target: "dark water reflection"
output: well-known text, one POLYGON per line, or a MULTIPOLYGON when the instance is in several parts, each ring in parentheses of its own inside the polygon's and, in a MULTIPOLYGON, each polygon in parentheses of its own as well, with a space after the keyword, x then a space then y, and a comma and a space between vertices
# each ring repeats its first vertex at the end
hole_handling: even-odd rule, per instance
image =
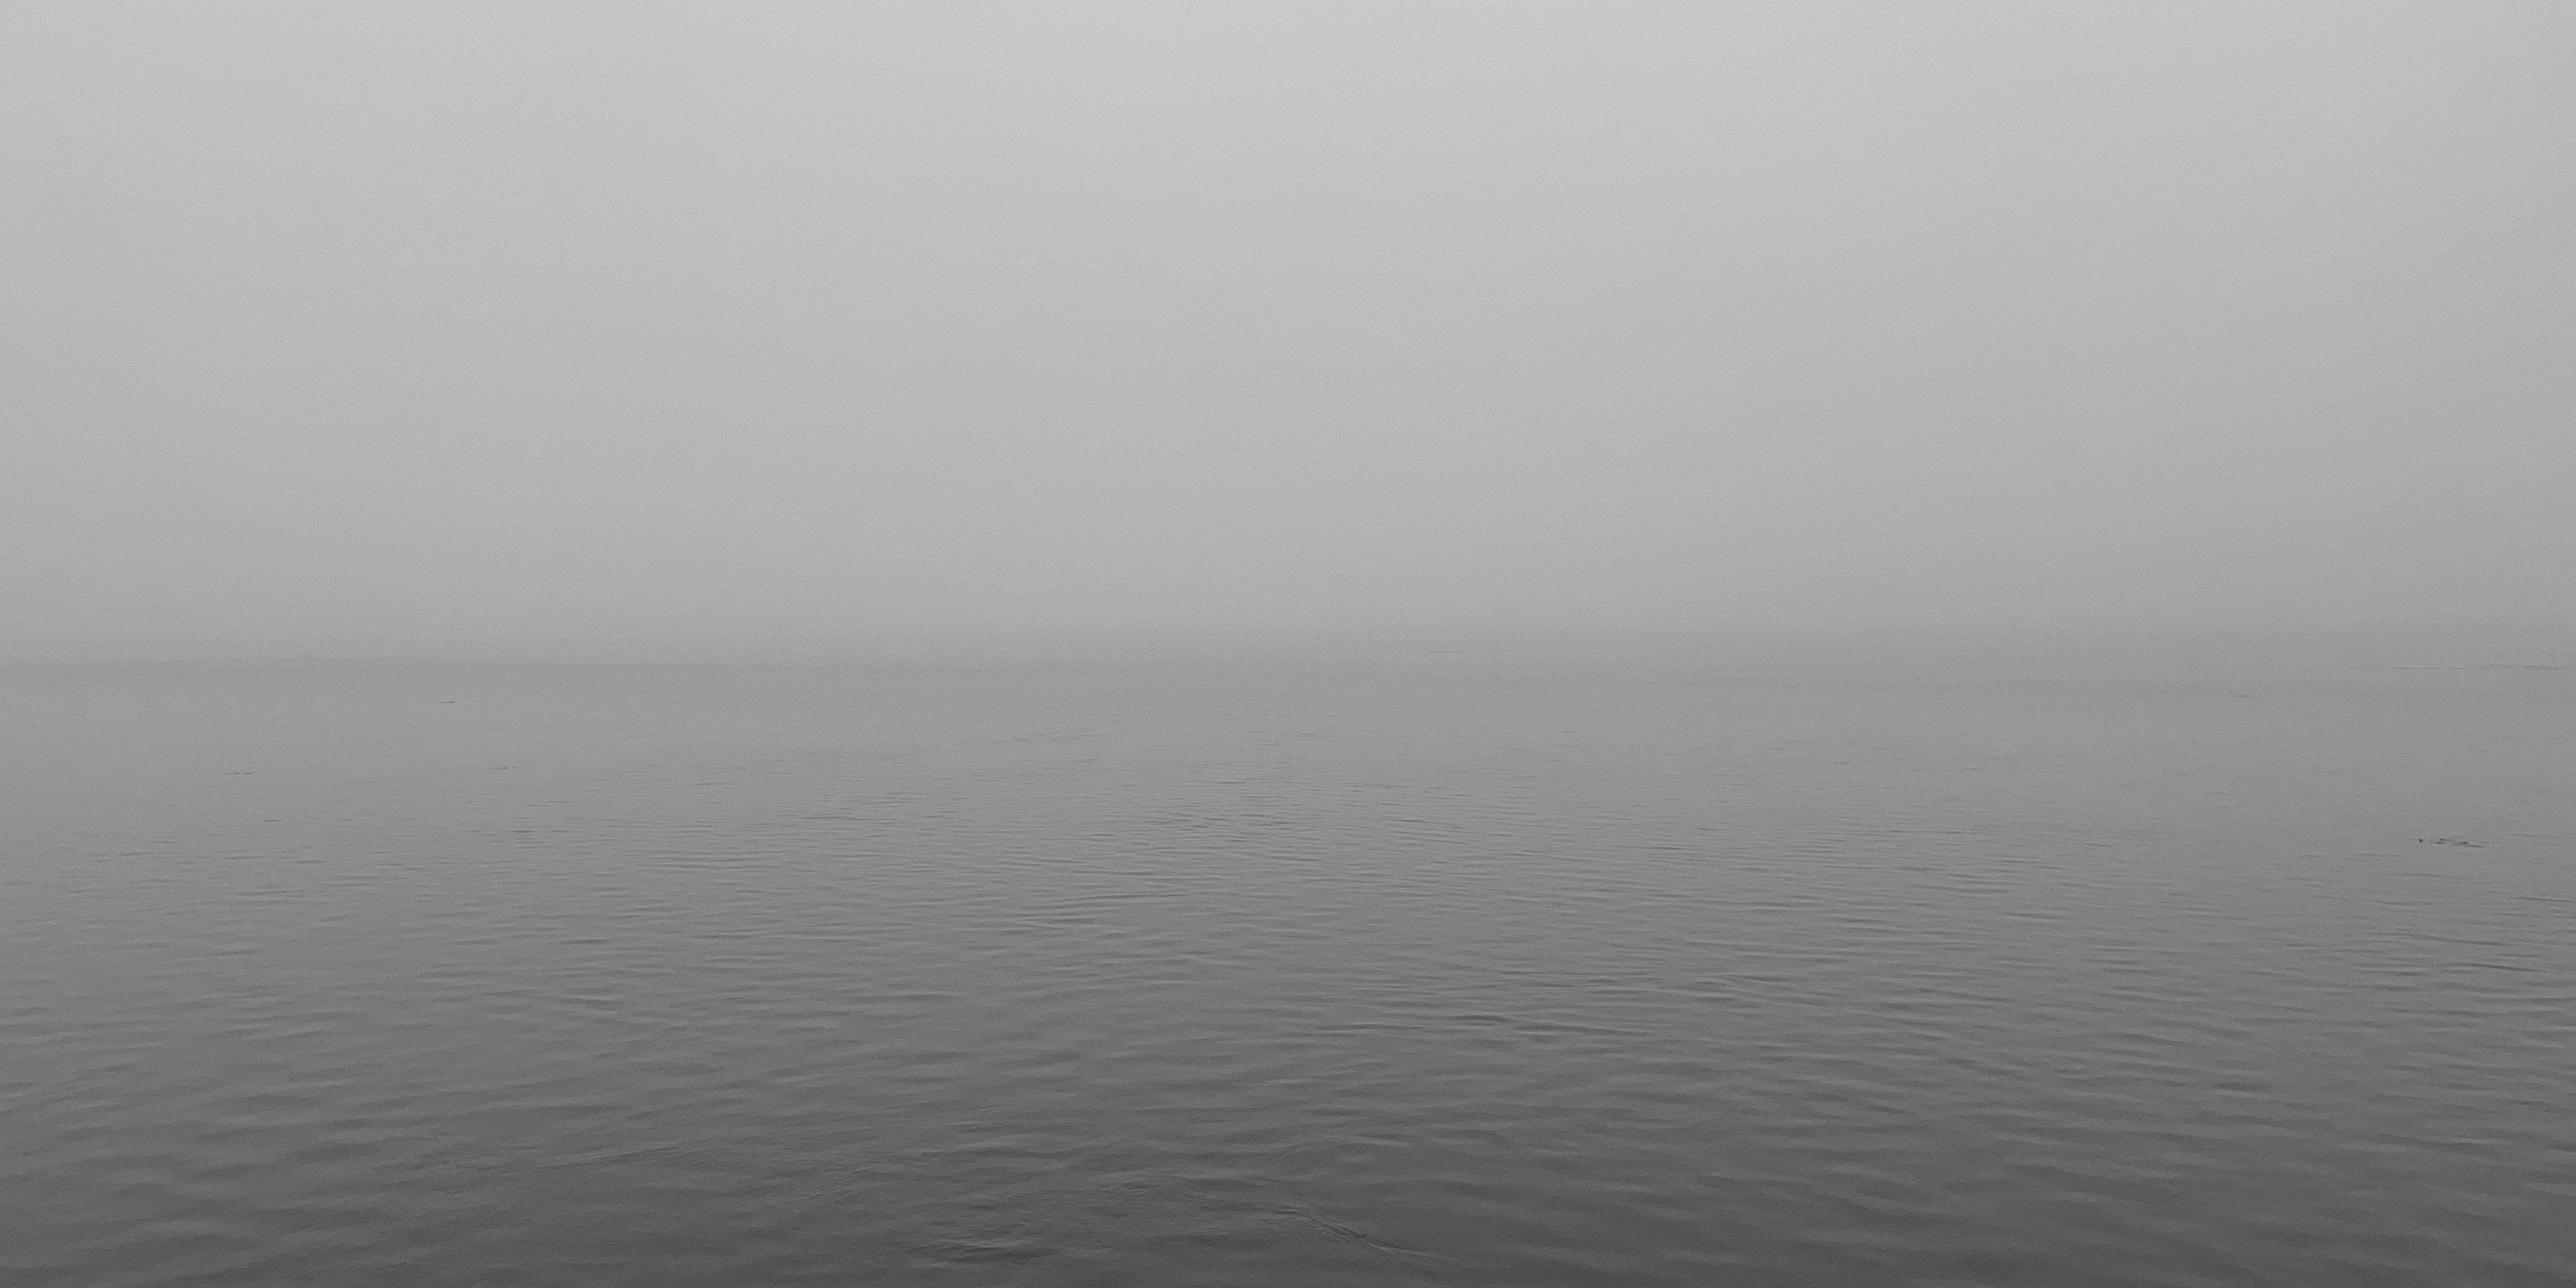
POLYGON ((2016 666, 1411 652, 1380 656, 761 667, 312 664, 20 667, 6 672, 9 848, 0 876, 6 1112, 0 1275, 13 1285, 714 1285, 2562 1285, 2575 1280, 2576 672, 2395 670, 2335 660, 2016 666))

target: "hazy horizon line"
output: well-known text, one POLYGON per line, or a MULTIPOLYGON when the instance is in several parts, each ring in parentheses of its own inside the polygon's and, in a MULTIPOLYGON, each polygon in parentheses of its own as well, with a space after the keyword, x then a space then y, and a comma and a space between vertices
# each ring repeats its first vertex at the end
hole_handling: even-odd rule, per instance
POLYGON ((1224 651, 1284 646, 1499 650, 1549 646, 1626 646, 1782 642, 2079 643, 2215 640, 2520 640, 2576 647, 2576 623, 2551 620, 2496 621, 2391 619, 2337 621, 1869 623, 1740 623, 1671 625, 1317 626, 962 628, 827 632, 741 632, 369 634, 0 640, 0 661, 23 663, 112 661, 173 662, 560 661, 819 660, 941 653, 1095 652, 1147 648, 1224 651))

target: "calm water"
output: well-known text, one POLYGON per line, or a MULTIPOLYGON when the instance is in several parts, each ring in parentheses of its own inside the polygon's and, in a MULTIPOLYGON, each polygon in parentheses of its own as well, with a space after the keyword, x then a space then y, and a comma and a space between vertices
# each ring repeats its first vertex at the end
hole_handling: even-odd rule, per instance
POLYGON ((2231 652, 2082 651, 1366 649, 1303 656, 986 658, 831 666, 316 663, 16 666, 0 672, 9 846, 0 869, 0 1282, 90 1286, 1333 1285, 2553 1285, 2576 1270, 2576 670, 2416 668, 2529 658, 2290 646, 2231 652))

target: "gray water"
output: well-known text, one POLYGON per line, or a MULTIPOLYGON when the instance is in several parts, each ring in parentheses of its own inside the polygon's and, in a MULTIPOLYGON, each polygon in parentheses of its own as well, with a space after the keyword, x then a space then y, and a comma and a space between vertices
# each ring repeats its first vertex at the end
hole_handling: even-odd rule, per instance
POLYGON ((0 874, 0 1279, 14 1286, 1351 1285, 2563 1285, 2576 1280, 2576 675, 2515 656, 2298 645, 2006 650, 1888 646, 1640 650, 1523 647, 896 659, 845 665, 606 665, 403 662, 23 664, 0 670, 9 844, 0 874))

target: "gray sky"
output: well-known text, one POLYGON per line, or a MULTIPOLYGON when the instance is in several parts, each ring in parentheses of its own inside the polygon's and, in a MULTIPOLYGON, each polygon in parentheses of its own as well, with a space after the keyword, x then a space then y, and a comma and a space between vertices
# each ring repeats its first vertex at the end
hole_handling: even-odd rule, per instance
POLYGON ((2567 620, 2576 609, 2576 201, 2576 20, 2559 0, 2022 2, 1112 3, 57 3, 0 15, 0 153, 6 200, 0 580, 8 639, 684 633, 758 635, 993 628, 2567 620))

